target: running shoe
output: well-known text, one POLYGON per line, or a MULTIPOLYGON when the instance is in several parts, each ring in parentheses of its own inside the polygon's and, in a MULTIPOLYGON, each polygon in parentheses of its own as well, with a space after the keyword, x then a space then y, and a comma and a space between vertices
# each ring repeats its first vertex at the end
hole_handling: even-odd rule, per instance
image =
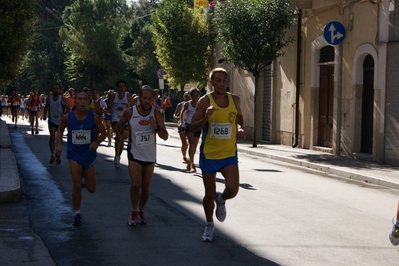
POLYGON ((54 164, 55 160, 55 157, 52 155, 50 159, 49 164, 54 164))
POLYGON ((56 153, 55 157, 56 155, 56 163, 58 164, 62 163, 61 162, 60 154, 58 153, 56 153))
POLYGON ((223 222, 225 220, 226 216, 226 212, 225 201, 224 203, 220 203, 220 199, 222 194, 219 192, 217 192, 215 196, 216 208, 215 214, 217 218, 220 222, 223 222))
POLYGON ((137 220, 138 224, 146 224, 146 217, 144 215, 143 211, 139 211, 138 214, 138 216, 137 220))
POLYGON ((40 133, 39 132, 37 129, 35 132, 36 135, 40 133))
POLYGON ((136 226, 138 222, 138 212, 136 211, 131 211, 131 215, 130 215, 128 220, 127 223, 130 226, 136 226))
POLYGON ((182 163, 185 164, 187 164, 187 158, 185 157, 183 157, 182 163))
POLYGON ((81 219, 81 214, 79 213, 77 213, 74 218, 74 219, 72 223, 73 226, 80 226, 82 224, 81 219))
POLYGON ((196 168, 194 164, 191 164, 190 169, 190 171, 188 172, 192 173, 196 173, 196 168))
POLYGON ((389 235, 389 239, 392 244, 396 246, 399 245, 399 227, 397 225, 396 217, 393 217, 392 222, 393 225, 392 230, 389 235))
POLYGON ((214 229, 214 225, 210 224, 212 225, 206 225, 204 231, 203 235, 202 236, 202 241, 207 242, 211 242, 213 239, 214 229))
POLYGON ((114 164, 115 168, 119 168, 120 166, 120 157, 116 156, 114 158, 114 164))
POLYGON ((109 141, 107 146, 110 147, 112 146, 111 141, 109 141))
POLYGON ((33 136, 34 134, 34 130, 32 128, 31 133, 33 136))

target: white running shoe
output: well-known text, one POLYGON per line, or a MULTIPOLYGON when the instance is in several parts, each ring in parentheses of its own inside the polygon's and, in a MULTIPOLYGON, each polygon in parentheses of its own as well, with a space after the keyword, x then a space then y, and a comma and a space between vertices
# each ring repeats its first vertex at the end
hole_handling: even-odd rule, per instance
POLYGON ((202 241, 207 242, 211 242, 213 239, 214 229, 214 225, 206 225, 205 228, 204 232, 202 236, 202 241))
POLYGON ((146 224, 146 217, 144 215, 143 211, 139 211, 138 213, 137 222, 139 224, 146 224))
POLYGON ((128 225, 131 226, 136 226, 138 222, 138 212, 136 211, 132 211, 127 222, 128 225))
POLYGON ((217 192, 215 196, 216 208, 215 214, 217 219, 221 222, 223 222, 226 218, 226 212, 225 201, 224 203, 220 203, 219 200, 222 194, 219 192, 217 192))
POLYGON ((115 168, 119 168, 120 166, 120 157, 119 156, 115 156, 114 159, 114 164, 115 168))
POLYGON ((396 227, 397 220, 396 222, 396 217, 393 217, 392 222, 393 225, 392 230, 389 235, 389 239, 392 244, 396 246, 399 245, 399 228, 397 225, 396 227))

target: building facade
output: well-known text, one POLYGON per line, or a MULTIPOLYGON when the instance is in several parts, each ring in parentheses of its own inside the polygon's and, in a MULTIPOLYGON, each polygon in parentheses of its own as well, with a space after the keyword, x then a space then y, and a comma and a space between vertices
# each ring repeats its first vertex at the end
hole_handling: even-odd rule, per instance
POLYGON ((296 6, 302 12, 298 15, 300 31, 293 27, 288 34, 295 36, 296 42, 285 49, 285 55, 274 62, 269 68, 265 69, 264 74, 260 81, 263 87, 259 97, 260 105, 259 116, 255 120, 251 115, 253 111, 254 79, 250 74, 226 64, 222 65, 230 71, 230 85, 231 91, 241 96, 244 116, 248 118, 245 123, 250 134, 253 129, 253 124, 257 123, 259 140, 275 144, 291 145, 295 147, 320 150, 342 156, 364 159, 399 166, 399 75, 399 12, 395 7, 396 2, 392 0, 337 1, 333 0, 295 0, 296 6), (331 21, 341 23, 346 31, 342 34, 334 28, 328 27, 328 38, 325 37, 324 30, 331 21), (341 39, 337 45, 332 40, 341 39))

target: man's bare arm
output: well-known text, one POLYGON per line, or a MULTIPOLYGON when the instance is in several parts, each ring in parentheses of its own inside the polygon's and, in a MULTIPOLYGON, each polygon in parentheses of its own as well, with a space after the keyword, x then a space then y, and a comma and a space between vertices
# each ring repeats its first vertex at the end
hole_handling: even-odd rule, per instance
POLYGON ((160 111, 159 110, 155 110, 156 125, 157 126, 153 128, 155 128, 157 133, 160 138, 166 141, 167 140, 169 136, 164 123, 163 117, 160 111))
POLYGON ((58 127, 56 137, 57 135, 57 144, 56 153, 61 153, 62 149, 62 143, 63 133, 68 123, 68 114, 66 114, 62 116, 60 124, 58 127))
POLYGON ((115 132, 119 135, 123 136, 123 138, 127 138, 129 136, 125 134, 124 135, 125 129, 125 124, 129 121, 132 114, 132 108, 129 108, 124 111, 122 116, 118 122, 116 126, 117 132, 115 132))

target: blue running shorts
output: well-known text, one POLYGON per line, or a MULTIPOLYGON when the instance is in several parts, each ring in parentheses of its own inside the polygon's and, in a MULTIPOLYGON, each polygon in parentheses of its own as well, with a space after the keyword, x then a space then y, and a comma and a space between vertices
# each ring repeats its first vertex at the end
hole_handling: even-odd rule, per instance
POLYGON ((220 171, 225 167, 233 165, 238 165, 238 159, 237 155, 223 159, 211 160, 213 159, 206 159, 202 154, 200 157, 199 165, 202 171, 206 174, 213 175, 220 171))

